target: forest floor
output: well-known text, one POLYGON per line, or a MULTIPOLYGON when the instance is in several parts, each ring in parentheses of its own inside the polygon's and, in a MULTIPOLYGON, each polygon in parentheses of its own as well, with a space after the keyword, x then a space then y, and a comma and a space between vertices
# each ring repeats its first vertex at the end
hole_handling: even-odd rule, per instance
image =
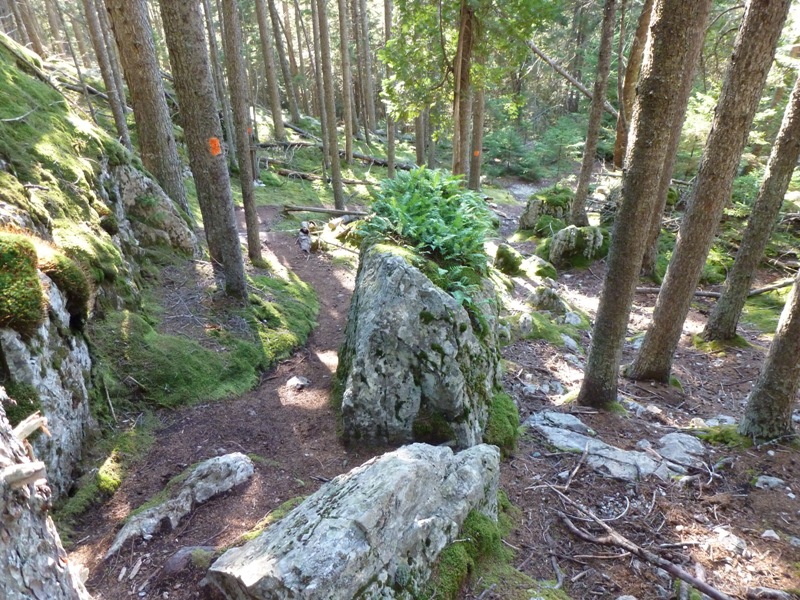
MULTIPOLYGON (((282 218, 279 207, 260 207, 265 252, 273 262, 289 268, 316 290, 320 300, 319 324, 305 346, 263 376, 258 388, 240 397, 160 414, 162 424, 150 453, 135 466, 114 497, 83 518, 76 529, 70 560, 89 569, 88 588, 97 600, 133 597, 185 599, 217 597, 200 583, 207 565, 198 560, 168 560, 183 548, 198 546, 228 547, 286 501, 311 494, 325 482, 387 449, 345 447, 336 435, 336 415, 328 403, 357 266, 357 255, 343 252, 303 255, 295 243, 295 234, 278 225, 282 218), (124 518, 192 463, 237 450, 254 458, 256 474, 246 483, 197 507, 175 530, 132 542, 106 561, 102 558, 124 518), (311 383, 301 391, 286 386, 292 376, 304 376, 311 383)), ((670 596, 670 577, 623 550, 578 539, 560 522, 553 509, 563 504, 546 484, 559 485, 568 497, 591 510, 628 539, 660 555, 734 597, 744 597, 748 588, 800 589, 800 482, 796 448, 779 443, 758 447, 712 446, 706 471, 689 486, 651 478, 633 484, 604 477, 588 468, 579 454, 556 452, 535 433, 523 433, 516 452, 501 464, 501 485, 519 511, 515 527, 504 543, 515 550, 513 565, 536 580, 559 580, 570 599, 613 598, 629 593, 642 600, 670 596), (755 489, 751 483, 761 474, 786 480, 786 486, 767 490, 755 489), (766 529, 777 532, 779 540, 761 538, 766 529)), ((644 410, 611 415, 559 403, 562 394, 578 387, 591 332, 584 332, 577 354, 540 340, 518 341, 502 349, 506 365, 505 388, 518 402, 521 420, 542 409, 573 412, 607 443, 632 450, 641 439, 656 440, 664 434, 689 428, 692 420, 726 415, 739 419, 770 340, 746 325, 742 333, 752 345, 722 353, 703 352, 692 345, 691 335, 701 330, 710 303, 698 300, 691 311, 673 367, 682 388, 621 380, 620 394, 642 405, 644 410), (551 393, 526 393, 526 383, 549 386, 551 393)), ((594 316, 605 267, 601 260, 588 269, 560 272, 558 282, 562 295, 574 306, 594 316)), ((165 269, 162 295, 182 295, 190 304, 211 275, 196 271, 197 266, 165 269)), ((637 334, 646 327, 656 296, 637 295, 624 359, 632 359, 637 334)), ((479 580, 463 591, 462 599, 529 598, 530 594, 500 583, 493 587, 479 580)), ((203 320, 205 307, 168 302, 193 318, 182 324, 180 313, 163 315, 162 322, 187 335, 203 320)), ((503 235, 511 235, 530 189, 524 185, 508 182, 518 203, 504 206, 503 235)))

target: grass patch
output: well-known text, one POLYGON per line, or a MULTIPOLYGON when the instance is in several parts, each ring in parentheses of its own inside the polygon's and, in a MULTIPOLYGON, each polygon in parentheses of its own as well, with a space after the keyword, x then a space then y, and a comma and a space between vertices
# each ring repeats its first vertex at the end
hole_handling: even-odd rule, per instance
POLYGON ((719 425, 713 427, 705 428, 694 433, 698 438, 713 445, 721 446, 750 448, 753 444, 752 439, 739 433, 736 425, 719 425))
POLYGON ((789 291, 792 289, 788 287, 780 290, 777 290, 751 297, 747 299, 742 313, 742 320, 754 326, 760 331, 767 334, 771 334, 776 331, 779 318, 788 297, 789 291))

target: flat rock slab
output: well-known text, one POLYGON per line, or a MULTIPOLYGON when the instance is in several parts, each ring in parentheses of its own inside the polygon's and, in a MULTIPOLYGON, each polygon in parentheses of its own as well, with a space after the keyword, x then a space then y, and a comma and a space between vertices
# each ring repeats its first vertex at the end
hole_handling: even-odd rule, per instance
POLYGON ((455 454, 447 447, 413 444, 375 458, 326 484, 284 518, 244 546, 227 551, 211 567, 207 578, 228 598, 234 600, 269 599, 335 600, 413 598, 430 576, 432 564, 442 550, 455 539, 469 512, 475 509, 495 518, 500 453, 497 447, 481 444, 455 454))
POLYGON ((168 523, 169 529, 175 529, 181 518, 190 512, 196 506, 223 492, 227 491, 250 478, 254 472, 254 465, 249 457, 237 452, 209 459, 196 466, 181 485, 174 490, 169 499, 130 518, 120 531, 106 554, 106 559, 119 550, 126 541, 134 537, 143 537, 150 536, 159 531, 163 523, 168 523))
MULTIPOLYGON (((705 450, 701 441, 687 434, 675 433, 667 434, 660 439, 658 448, 648 451, 631 451, 618 448, 584 433, 591 431, 575 416, 557 412, 545 411, 529 418, 525 423, 543 434, 549 443, 563 451, 580 453, 587 452, 586 464, 596 471, 614 478, 630 481, 637 481, 653 474, 664 481, 672 476, 686 474, 688 468, 701 466, 705 450)), ((649 448, 652 446, 648 443, 643 446, 649 448)))

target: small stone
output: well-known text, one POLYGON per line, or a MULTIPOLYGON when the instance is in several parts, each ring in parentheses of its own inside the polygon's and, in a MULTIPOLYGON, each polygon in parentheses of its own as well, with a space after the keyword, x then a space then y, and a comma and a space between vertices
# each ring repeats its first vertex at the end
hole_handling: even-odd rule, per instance
POLYGON ((793 536, 789 538, 789 544, 794 547, 800 547, 800 538, 793 536))
POLYGON ((579 353, 580 349, 576 341, 571 337, 565 334, 561 334, 561 337, 564 343, 564 345, 570 352, 575 353, 579 353))
POLYGON ((620 596, 615 600, 636 600, 638 599, 634 596, 632 595, 622 595, 624 596, 620 596))
POLYGON ((785 486, 786 482, 780 478, 764 475, 760 475, 756 480, 754 484, 756 488, 761 489, 772 489, 785 486))
POLYGON ((795 494, 790 492, 790 493, 787 494, 787 497, 793 500, 796 499, 796 495, 795 494))
POLYGON ((779 541, 780 539, 779 535, 773 530, 770 529, 765 531, 761 534, 761 538, 764 539, 779 541))
POLYGON ((648 440, 644 439, 637 442, 636 447, 637 449, 644 450, 651 449, 652 447, 652 443, 648 440))
POLYGON ((310 385, 310 381, 306 378, 301 376, 294 376, 288 380, 285 387, 299 391, 305 388, 310 385))
POLYGON ((709 522, 709 521, 708 517, 702 514, 698 513, 698 514, 693 515, 693 517, 698 523, 705 524, 709 522))
POLYGON ((580 316, 576 313, 572 312, 567 312, 564 316, 564 323, 568 325, 575 326, 580 326, 582 321, 580 316))
MULTIPOLYGON (((537 451, 538 452, 534 452, 530 455, 534 458, 539 458, 543 455, 540 454, 542 453, 537 451)), ((800 543, 800 540, 797 541, 800 543)), ((798 538, 794 538, 792 539, 796 539, 798 538)))
POLYGON ((551 381, 550 384, 551 390, 553 395, 560 396, 564 394, 564 389, 561 383, 557 381, 551 381))
POLYGON ((773 450, 769 450, 768 452, 767 450, 767 455, 771 457, 773 457, 775 456, 775 452, 773 450))
POLYGON ((525 384, 523 387, 523 395, 527 397, 533 396, 539 392, 538 386, 530 384, 525 384))
POLYGON ((566 480, 569 478, 570 472, 568 471, 563 471, 557 474, 557 478, 561 480, 566 480))

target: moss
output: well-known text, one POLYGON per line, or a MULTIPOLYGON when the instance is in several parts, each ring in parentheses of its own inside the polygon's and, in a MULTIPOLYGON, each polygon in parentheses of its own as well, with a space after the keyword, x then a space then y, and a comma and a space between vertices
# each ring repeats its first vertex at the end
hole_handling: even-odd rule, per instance
POLYGON ((787 288, 782 289, 748 298, 744 307, 741 320, 751 324, 764 333, 773 333, 776 331, 778 322, 789 292, 791 288, 787 288))
POLYGON ((210 567, 212 561, 216 554, 215 552, 202 548, 195 548, 191 554, 191 562, 194 567, 199 569, 206 570, 210 567))
POLYGON ((269 527, 287 516, 293 509, 301 504, 308 496, 297 496, 286 501, 268 513, 261 519, 256 524, 251 530, 243 534, 232 544, 228 547, 233 547, 241 545, 257 537, 269 527))
POLYGON ((490 444, 494 444, 500 448, 504 456, 510 455, 515 450, 519 429, 519 415, 517 407, 512 398, 508 394, 500 392, 493 397, 488 408, 488 418, 483 440, 490 444))
POLYGON ((44 322, 44 297, 37 271, 37 256, 34 246, 26 236, 17 234, 0 232, 0 328, 11 328, 23 334, 31 334, 44 322))
POLYGON ((542 190, 533 194, 530 199, 540 200, 544 205, 566 209, 570 207, 574 197, 574 193, 572 189, 557 184, 553 186, 542 190))
POLYGON ((703 352, 716 354, 719 353, 725 354, 729 349, 740 349, 749 347, 750 343, 743 337, 737 334, 732 340, 706 340, 700 335, 693 336, 692 341, 694 347, 703 352))
POLYGON ((705 428, 696 433, 697 437, 711 444, 732 447, 742 447, 747 448, 753 445, 752 440, 746 436, 739 434, 736 425, 720 425, 712 427, 705 428))
POLYGON ((682 384, 680 380, 677 376, 673 375, 671 375, 669 379, 669 385, 672 387, 676 388, 681 391, 685 390, 684 389, 682 384))
POLYGON ((420 321, 424 324, 428 324, 436 320, 436 316, 428 311, 424 310, 420 312, 420 321))
POLYGON ((537 221, 533 230, 537 236, 544 237, 549 237, 566 227, 566 223, 561 219, 548 215, 542 215, 537 221))
POLYGON ((71 316, 81 320, 86 317, 89 309, 89 301, 92 291, 87 274, 81 265, 58 250, 41 244, 37 250, 39 257, 39 267, 56 285, 66 298, 66 307, 71 316))
POLYGON ((521 254, 509 245, 503 243, 498 246, 494 261, 494 266, 500 271, 508 275, 515 275, 519 273, 523 258, 521 254))
POLYGON ((7 404, 3 406, 6 416, 13 427, 32 414, 41 409, 39 394, 35 387, 29 384, 7 381, 9 382, 0 382, 5 388, 8 396, 17 404, 7 404))

